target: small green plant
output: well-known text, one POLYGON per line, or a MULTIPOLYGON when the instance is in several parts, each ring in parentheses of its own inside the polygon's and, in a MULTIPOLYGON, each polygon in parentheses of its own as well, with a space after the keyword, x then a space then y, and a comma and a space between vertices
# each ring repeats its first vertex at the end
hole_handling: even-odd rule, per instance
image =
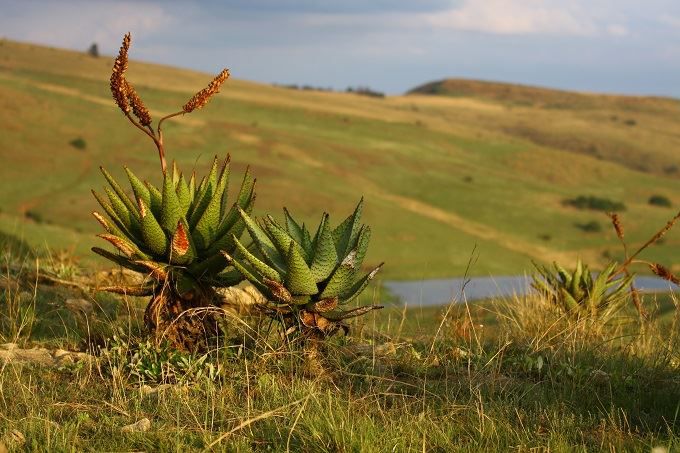
POLYGON ((659 195, 657 194, 651 196, 648 201, 648 204, 653 206, 666 207, 670 207, 673 205, 672 204, 669 198, 663 195, 659 195))
POLYGON ((575 198, 563 200, 562 205, 573 207, 582 210, 591 210, 607 212, 612 212, 625 211, 626 207, 624 203, 594 196, 587 196, 581 195, 575 198))
POLYGON ((602 227, 600 223, 594 220, 584 223, 579 223, 575 224, 575 226, 584 232, 589 233, 601 232, 602 231, 602 227))
POLYGON ((534 263, 538 275, 533 276, 532 287, 537 290, 567 313, 580 317, 585 315, 598 316, 619 307, 622 301, 625 300, 626 292, 633 278, 632 275, 618 276, 618 266, 616 262, 612 262, 594 278, 589 268, 578 258, 575 269, 570 272, 555 262, 552 268, 534 263))
POLYGON ((257 257, 235 237, 238 253, 235 257, 225 253, 227 258, 269 301, 264 311, 273 318, 281 321, 289 334, 296 330, 307 337, 317 338, 331 335, 341 328, 346 332, 348 328, 342 321, 383 307, 374 304, 347 310, 347 304, 358 296, 381 268, 382 264, 362 276, 361 267, 369 244, 370 228, 360 223, 363 199, 351 215, 335 228, 331 228, 328 214, 324 213, 313 238, 305 225, 299 225, 285 208, 285 227, 268 215, 259 224, 244 211, 239 211, 257 250, 257 257))
POLYGON ((160 189, 148 182, 143 182, 129 169, 125 167, 134 197, 130 196, 105 169, 101 169, 110 186, 105 189, 106 198, 93 190, 94 195, 108 217, 96 212, 92 214, 107 232, 98 235, 117 249, 118 255, 97 247, 91 250, 119 265, 146 275, 146 283, 140 287, 111 286, 100 289, 117 293, 152 297, 145 313, 145 324, 149 330, 179 348, 193 350, 204 346, 201 339, 219 333, 213 309, 222 302, 214 288, 234 285, 242 280, 240 274, 229 266, 221 251, 233 252, 245 226, 239 211, 250 212, 253 206, 255 181, 247 170, 235 201, 228 201, 227 192, 230 176, 229 156, 220 167, 216 156, 208 175, 198 183, 194 173, 187 179, 173 163, 171 171, 167 169, 163 145, 162 124, 166 119, 189 113, 204 106, 230 74, 223 70, 206 88, 195 95, 178 112, 162 117, 154 131, 151 115, 131 84, 124 77, 127 66, 130 37, 127 33, 113 69, 111 91, 118 106, 130 122, 151 138, 158 149, 162 173, 162 185, 160 189))

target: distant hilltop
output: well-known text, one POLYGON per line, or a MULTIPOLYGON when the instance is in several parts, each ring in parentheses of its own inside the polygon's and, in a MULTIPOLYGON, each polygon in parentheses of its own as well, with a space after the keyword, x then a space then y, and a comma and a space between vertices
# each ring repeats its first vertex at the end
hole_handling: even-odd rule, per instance
POLYGON ((409 90, 406 94, 435 95, 454 97, 468 97, 517 105, 553 108, 600 108, 606 106, 618 107, 633 106, 640 108, 646 107, 650 108, 659 107, 664 109, 670 107, 676 107, 680 101, 672 98, 651 96, 639 96, 591 93, 564 90, 501 82, 456 78, 450 78, 426 83, 409 90))

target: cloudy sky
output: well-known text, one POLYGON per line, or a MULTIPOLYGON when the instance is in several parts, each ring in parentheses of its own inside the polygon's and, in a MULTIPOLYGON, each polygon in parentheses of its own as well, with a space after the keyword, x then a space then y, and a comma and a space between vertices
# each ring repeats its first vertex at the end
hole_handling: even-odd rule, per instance
POLYGON ((114 54, 125 31, 133 32, 133 58, 216 72, 226 65, 235 77, 265 82, 308 84, 341 89, 359 84, 390 93, 400 93, 421 83, 447 77, 477 78, 589 91, 680 96, 680 0, 278 0, 136 1, 96 0, 67 1, 49 0, 0 0, 0 37, 83 50, 96 41, 103 53, 114 54))

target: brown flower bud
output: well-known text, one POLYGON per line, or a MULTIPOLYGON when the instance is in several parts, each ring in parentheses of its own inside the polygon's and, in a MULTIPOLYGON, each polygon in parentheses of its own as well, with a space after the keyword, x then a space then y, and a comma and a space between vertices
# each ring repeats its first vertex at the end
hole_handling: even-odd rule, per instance
POLYGON ((228 69, 225 69, 213 79, 207 87, 197 93, 183 106, 183 110, 186 114, 205 106, 213 95, 219 92, 219 89, 224 82, 229 78, 229 73, 228 69))

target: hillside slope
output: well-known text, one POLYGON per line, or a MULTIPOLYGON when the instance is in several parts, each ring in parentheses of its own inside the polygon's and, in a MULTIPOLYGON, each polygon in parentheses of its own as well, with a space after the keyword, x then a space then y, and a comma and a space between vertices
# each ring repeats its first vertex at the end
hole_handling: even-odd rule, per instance
MULTIPOLYGON (((517 105, 502 99, 470 93, 458 97, 415 94, 378 99, 343 93, 297 91, 231 79, 205 110, 171 121, 166 128, 167 153, 183 168, 205 172, 212 155, 231 153, 237 178, 249 163, 258 180, 257 214, 268 212, 278 216, 283 205, 312 223, 327 209, 336 223, 348 213, 363 194, 366 198, 366 219, 375 233, 367 264, 386 260, 385 276, 397 278, 443 277, 463 274, 475 245, 480 256, 470 273, 511 274, 530 269, 530 260, 570 262, 578 255, 600 263, 604 254, 620 253, 616 238, 609 232, 603 214, 563 207, 562 200, 585 193, 625 202, 627 235, 634 243, 668 220, 675 210, 647 205, 650 195, 661 194, 680 206, 680 179, 668 168, 680 141, 675 101, 623 98, 618 102, 579 108, 580 95, 564 94, 563 108, 549 108, 542 104, 517 105), (606 231, 590 234, 577 227, 592 221, 600 222, 606 231), (597 153, 578 150, 583 143, 595 143, 597 153)), ((92 236, 99 229, 89 213, 97 207, 88 190, 104 185, 97 166, 102 165, 123 179, 122 163, 158 183, 157 157, 150 141, 127 123, 110 98, 108 83, 112 59, 0 40, 0 156, 2 160, 0 200, 0 231, 36 246, 70 247, 89 260, 88 248, 100 241, 92 236), (80 137, 86 145, 83 150, 69 144, 80 137)), ((156 117, 175 110, 212 78, 208 74, 132 61, 128 75, 156 117)), ((671 264, 680 251, 680 235, 673 234, 650 257, 671 264)))

